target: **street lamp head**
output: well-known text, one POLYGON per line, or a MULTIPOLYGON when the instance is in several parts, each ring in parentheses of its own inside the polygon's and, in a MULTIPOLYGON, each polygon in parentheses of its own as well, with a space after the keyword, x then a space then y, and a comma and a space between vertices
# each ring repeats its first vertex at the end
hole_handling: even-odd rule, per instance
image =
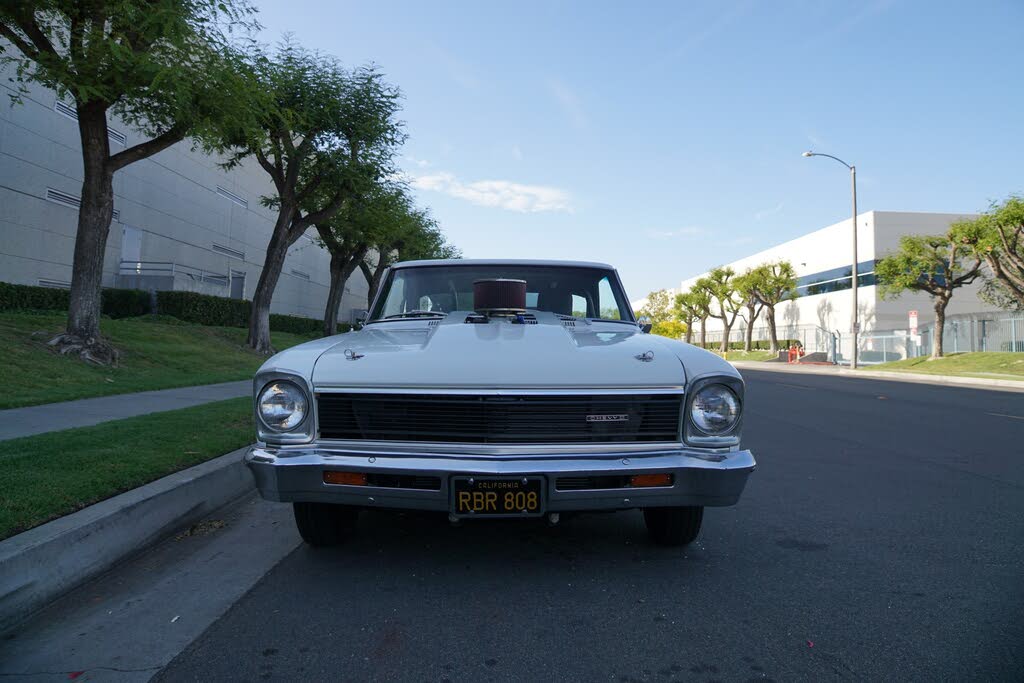
POLYGON ((814 156, 814 153, 811 151, 806 151, 802 153, 803 158, 804 157, 810 157, 814 156))

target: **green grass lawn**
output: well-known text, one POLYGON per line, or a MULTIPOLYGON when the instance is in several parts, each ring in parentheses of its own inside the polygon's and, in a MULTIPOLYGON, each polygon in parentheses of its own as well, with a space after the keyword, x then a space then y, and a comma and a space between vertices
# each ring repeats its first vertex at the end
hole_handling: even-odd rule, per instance
POLYGON ((255 435, 250 398, 239 398, 210 404, 0 442, 0 540, 177 471, 211 459, 251 443, 255 435))
MULTIPOLYGON (((34 405, 90 397, 246 379, 252 376, 266 358, 244 347, 247 330, 239 328, 200 326, 173 319, 147 316, 131 319, 104 319, 101 323, 102 333, 123 353, 118 368, 106 368, 88 364, 74 357, 62 357, 52 352, 45 343, 64 328, 65 314, 45 312, 37 313, 0 313, 0 346, 4 356, 0 368, 0 383, 5 389, 0 395, 0 409, 34 405)), ((276 349, 281 349, 310 340, 305 336, 274 331, 272 339, 276 349)))
POLYGON ((942 358, 933 360, 927 357, 915 358, 875 365, 861 366, 860 369, 945 375, 976 377, 995 379, 1012 379, 1024 381, 1024 353, 996 352, 967 353, 949 354, 942 358))
POLYGON ((714 351, 716 354, 724 357, 731 361, 765 361, 778 356, 767 350, 755 350, 748 352, 741 350, 730 350, 725 356, 719 351, 714 351))

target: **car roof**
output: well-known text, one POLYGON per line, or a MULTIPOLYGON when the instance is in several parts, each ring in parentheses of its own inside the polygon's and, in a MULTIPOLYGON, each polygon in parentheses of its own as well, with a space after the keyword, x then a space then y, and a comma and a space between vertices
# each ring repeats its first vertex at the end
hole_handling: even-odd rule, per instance
POLYGON ((559 260, 500 259, 436 259, 434 260, 417 260, 400 262, 393 264, 392 268, 407 268, 431 266, 512 266, 516 265, 531 266, 550 266, 592 268, 615 270, 611 265, 598 262, 559 260))

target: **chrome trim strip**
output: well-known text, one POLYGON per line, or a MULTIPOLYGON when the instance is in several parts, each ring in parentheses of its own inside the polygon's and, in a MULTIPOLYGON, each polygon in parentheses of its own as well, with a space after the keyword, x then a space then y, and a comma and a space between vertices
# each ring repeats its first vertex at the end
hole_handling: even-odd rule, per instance
POLYGON ((539 395, 552 396, 579 396, 583 398, 594 395, 677 394, 685 394, 686 386, 628 387, 622 388, 594 387, 554 388, 536 387, 514 388, 450 387, 439 387, 433 388, 375 384, 371 386, 349 385, 336 385, 328 383, 319 383, 314 385, 314 393, 356 393, 438 395, 472 395, 505 396, 539 395))
MULTIPOLYGON (((582 457, 647 457, 679 452, 686 449, 682 442, 555 444, 476 444, 433 442, 403 442, 319 439, 315 444, 307 444, 294 447, 295 451, 307 451, 311 447, 319 450, 340 453, 353 453, 364 452, 382 456, 440 458, 483 458, 487 459, 518 458, 543 458, 558 454, 582 457)), ((728 448, 715 449, 701 448, 699 454, 713 457, 731 452, 728 448)), ((288 456, 293 447, 283 446, 277 449, 284 456, 288 456)))

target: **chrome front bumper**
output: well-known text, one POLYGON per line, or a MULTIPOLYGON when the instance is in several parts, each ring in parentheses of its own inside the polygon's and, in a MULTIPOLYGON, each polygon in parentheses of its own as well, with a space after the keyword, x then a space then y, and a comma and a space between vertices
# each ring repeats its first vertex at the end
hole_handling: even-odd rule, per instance
POLYGON ((446 511, 451 508, 450 477, 467 475, 490 476, 539 475, 545 477, 545 512, 604 510, 675 506, 726 506, 736 504, 756 463, 750 450, 716 453, 686 448, 638 452, 634 450, 583 455, 549 453, 524 457, 423 454, 332 448, 321 445, 275 447, 257 444, 244 457, 263 499, 284 502, 326 502, 370 508, 389 508, 446 511), (574 477, 647 474, 672 473, 672 486, 643 488, 631 487, 608 489, 557 490, 557 477, 574 477), (326 484, 323 480, 324 471, 343 471, 379 475, 430 476, 440 478, 440 490, 326 484))

